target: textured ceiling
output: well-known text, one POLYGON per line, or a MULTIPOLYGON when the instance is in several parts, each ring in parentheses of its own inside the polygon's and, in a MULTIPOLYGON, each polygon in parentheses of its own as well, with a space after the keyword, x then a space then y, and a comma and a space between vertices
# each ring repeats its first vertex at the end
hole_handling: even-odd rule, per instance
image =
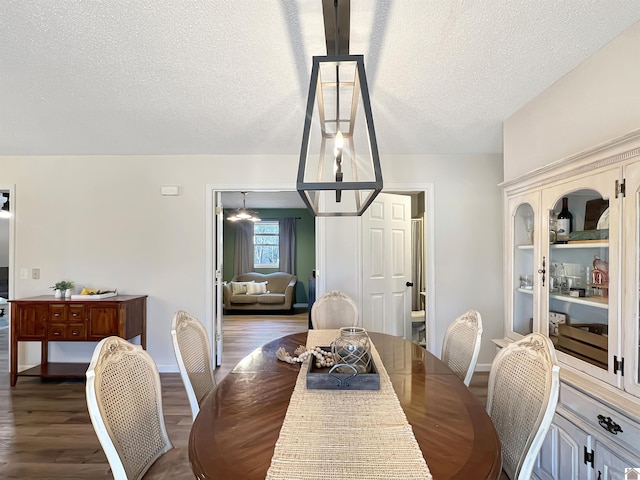
MULTIPOLYGON (((0 0, 0 154, 298 154, 312 55, 325 55, 321 0, 0 0)), ((640 0, 487 0, 483 1, 445 0, 351 0, 351 53, 364 53, 380 153, 498 153, 502 151, 501 122, 640 18, 640 0)))

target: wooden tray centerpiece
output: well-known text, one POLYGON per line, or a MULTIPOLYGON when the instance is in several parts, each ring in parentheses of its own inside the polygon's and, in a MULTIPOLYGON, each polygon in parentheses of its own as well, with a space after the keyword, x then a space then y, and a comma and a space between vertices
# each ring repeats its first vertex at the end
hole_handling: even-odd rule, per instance
MULTIPOLYGON (((380 390, 380 377, 379 370, 373 358, 371 358, 371 371, 367 373, 358 373, 356 368, 348 364, 338 364, 331 367, 317 367, 314 358, 310 358, 307 374, 306 383, 307 389, 340 390, 380 390)), ((331 347, 320 347, 322 350, 331 351, 331 347)))

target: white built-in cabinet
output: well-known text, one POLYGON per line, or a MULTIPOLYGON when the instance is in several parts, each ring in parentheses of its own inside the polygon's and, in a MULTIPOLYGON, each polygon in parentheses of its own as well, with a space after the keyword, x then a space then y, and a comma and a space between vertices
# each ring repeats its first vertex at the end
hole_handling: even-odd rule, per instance
POLYGON ((561 367, 561 392, 556 414, 534 470, 534 477, 539 479, 586 480, 624 479, 624 469, 640 466, 640 130, 591 150, 560 161, 504 184, 505 308, 505 337, 494 341, 500 346, 532 332, 547 334, 554 344, 561 367), (560 212, 563 198, 567 198, 574 224, 571 239, 565 243, 553 242, 551 228, 554 215, 560 212))

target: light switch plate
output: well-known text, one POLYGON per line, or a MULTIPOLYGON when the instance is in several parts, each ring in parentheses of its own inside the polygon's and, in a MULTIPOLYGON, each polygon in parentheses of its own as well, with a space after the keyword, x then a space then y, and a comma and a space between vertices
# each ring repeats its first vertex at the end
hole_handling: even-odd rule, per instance
POLYGON ((32 271, 32 279, 40 279, 40 269, 38 268, 33 268, 32 271))
POLYGON ((161 187, 161 195, 166 196, 177 196, 180 194, 180 190, 179 186, 173 185, 164 185, 162 186, 161 187))

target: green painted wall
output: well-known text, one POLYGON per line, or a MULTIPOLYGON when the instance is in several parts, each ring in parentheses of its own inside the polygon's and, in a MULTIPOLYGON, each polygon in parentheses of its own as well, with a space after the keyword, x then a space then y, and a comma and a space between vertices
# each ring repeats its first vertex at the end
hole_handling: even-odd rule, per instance
MULTIPOLYGON (((296 222, 296 272, 298 279, 296 290, 296 303, 308 303, 308 280, 315 267, 315 219, 307 209, 259 209, 253 208, 263 220, 272 220, 290 217, 301 217, 296 222)), ((235 224, 225 220, 223 231, 223 280, 228 281, 232 280, 235 249, 235 224)), ((257 269, 258 272, 265 273, 276 271, 275 269, 257 269)), ((224 217, 228 217, 229 211, 225 210, 224 217)))

